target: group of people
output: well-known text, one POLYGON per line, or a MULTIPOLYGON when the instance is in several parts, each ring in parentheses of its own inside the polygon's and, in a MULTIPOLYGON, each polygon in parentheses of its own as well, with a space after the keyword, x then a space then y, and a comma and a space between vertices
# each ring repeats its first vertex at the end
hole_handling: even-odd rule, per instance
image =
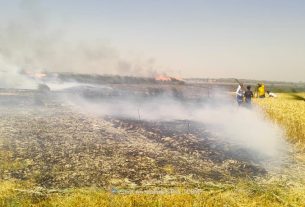
POLYGON ((243 84, 241 83, 240 82, 236 91, 236 96, 237 102, 239 106, 243 104, 244 102, 247 106, 251 106, 252 99, 255 95, 256 98, 265 98, 266 96, 266 91, 269 97, 276 97, 276 94, 270 92, 265 90, 265 85, 262 83, 258 83, 254 94, 251 89, 251 86, 249 85, 245 88, 243 84))

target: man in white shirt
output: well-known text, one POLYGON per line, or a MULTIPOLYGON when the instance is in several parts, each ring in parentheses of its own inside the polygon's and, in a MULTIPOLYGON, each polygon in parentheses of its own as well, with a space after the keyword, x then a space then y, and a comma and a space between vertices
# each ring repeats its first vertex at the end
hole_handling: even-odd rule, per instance
POLYGON ((237 102, 239 106, 243 103, 243 99, 244 95, 243 86, 242 84, 239 84, 237 89, 236 92, 236 96, 237 102))

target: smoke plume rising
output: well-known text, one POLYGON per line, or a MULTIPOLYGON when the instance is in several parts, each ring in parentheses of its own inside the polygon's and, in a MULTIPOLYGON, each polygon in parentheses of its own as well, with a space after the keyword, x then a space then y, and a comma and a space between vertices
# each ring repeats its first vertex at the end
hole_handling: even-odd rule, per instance
POLYGON ((70 28, 69 22, 61 21, 60 24, 52 22, 48 15, 47 9, 42 6, 39 1, 31 0, 24 0, 20 2, 19 15, 4 22, 7 23, 0 26, 0 80, 6 84, 1 83, 0 87, 9 87, 13 88, 20 87, 28 88, 29 86, 33 87, 38 84, 19 73, 24 70, 30 71, 59 72, 65 72, 99 74, 142 76, 151 76, 157 73, 155 69, 156 65, 154 58, 143 59, 135 58, 131 60, 123 57, 115 47, 108 41, 102 38, 97 38, 89 35, 85 37, 78 35, 79 32, 70 28))
POLYGON ((284 149, 287 149, 282 130, 276 125, 265 118, 260 110, 253 106, 252 108, 238 107, 232 103, 232 98, 227 95, 216 97, 212 100, 199 103, 185 103, 167 94, 158 97, 142 99, 138 97, 132 98, 116 98, 108 100, 91 101, 83 98, 69 98, 69 103, 74 105, 79 110, 84 113, 93 115, 103 116, 108 115, 133 119, 139 119, 149 121, 164 121, 187 120, 194 121, 202 124, 216 137, 220 140, 234 144, 258 154, 264 157, 276 158, 282 154, 284 149))

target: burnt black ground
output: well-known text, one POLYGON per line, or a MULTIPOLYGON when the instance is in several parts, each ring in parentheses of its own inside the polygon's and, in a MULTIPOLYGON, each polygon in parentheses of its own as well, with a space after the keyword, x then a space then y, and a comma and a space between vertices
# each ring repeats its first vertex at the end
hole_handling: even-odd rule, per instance
POLYGON ((181 184, 195 185, 203 181, 232 181, 241 177, 250 177, 263 176, 268 172, 260 166, 259 159, 253 156, 249 151, 217 138, 202 124, 185 120, 161 121, 147 121, 108 116, 104 117, 85 114, 75 111, 68 105, 55 98, 56 94, 44 94, 33 91, 16 91, 0 94, 1 103, 0 112, 1 117, 0 126, 0 171, 1 179, 17 179, 30 181, 39 186, 58 188, 92 186, 105 187, 110 186, 131 187, 142 186, 175 186, 181 184))

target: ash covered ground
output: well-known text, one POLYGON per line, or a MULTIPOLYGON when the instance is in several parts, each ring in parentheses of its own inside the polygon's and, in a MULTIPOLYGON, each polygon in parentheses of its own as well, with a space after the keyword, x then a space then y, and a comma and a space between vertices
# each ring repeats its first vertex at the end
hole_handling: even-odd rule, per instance
POLYGON ((84 87, 75 87, 58 91, 14 90, 1 89, 0 98, 0 154, 0 173, 1 179, 14 179, 31 181, 36 185, 51 188, 83 187, 88 186, 106 187, 110 186, 127 187, 176 186, 182 183, 186 185, 195 185, 203 181, 233 181, 238 178, 264 176, 269 172, 262 166, 263 158, 246 148, 218 137, 217 133, 201 122, 185 119, 143 119, 143 112, 138 111, 134 117, 125 115, 120 116, 120 111, 113 113, 102 112, 94 114, 94 110, 89 112, 76 110, 74 105, 66 101, 68 97, 77 97, 94 102, 96 107, 102 100, 115 99, 125 100, 128 96, 145 97, 146 100, 161 93, 170 94, 181 101, 187 103, 203 102, 209 95, 206 88, 184 85, 155 85, 151 86, 139 85, 122 85, 118 84, 100 88, 84 87))

